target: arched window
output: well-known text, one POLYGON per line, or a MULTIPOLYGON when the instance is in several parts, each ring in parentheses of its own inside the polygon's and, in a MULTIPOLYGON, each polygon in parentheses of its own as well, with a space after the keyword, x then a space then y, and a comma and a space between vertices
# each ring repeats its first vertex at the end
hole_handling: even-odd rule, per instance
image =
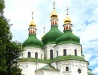
POLYGON ((28 52, 28 58, 32 57, 31 56, 31 52, 28 52))
POLYGON ((50 59, 53 59, 53 50, 50 50, 50 59))
POLYGON ((69 67, 66 67, 66 71, 69 71, 69 67))
POLYGON ((77 50, 75 48, 75 56, 77 56, 77 50))
POLYGON ((35 58, 38 58, 38 53, 36 51, 35 56, 35 58))
POLYGON ((66 49, 63 50, 63 55, 66 55, 66 49))

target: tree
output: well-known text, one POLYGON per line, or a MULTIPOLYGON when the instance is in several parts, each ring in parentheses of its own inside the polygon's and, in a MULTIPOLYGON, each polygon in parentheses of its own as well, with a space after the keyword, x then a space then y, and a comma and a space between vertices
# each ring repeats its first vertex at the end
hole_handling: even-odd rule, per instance
POLYGON ((4 2, 4 0, 0 0, 0 75, 21 75, 21 70, 17 64, 17 62, 22 50, 21 47, 21 43, 17 42, 12 42, 12 35, 10 31, 10 27, 9 20, 6 19, 3 14, 4 11, 3 11, 5 7, 4 2))
POLYGON ((21 43, 15 42, 11 42, 7 44, 6 49, 6 61, 7 71, 7 75, 21 75, 21 68, 20 70, 17 64, 18 60, 18 59, 22 50, 21 47, 21 43))
POLYGON ((3 14, 3 10, 5 6, 4 3, 4 1, 2 0, 0 0, 0 14, 3 14))

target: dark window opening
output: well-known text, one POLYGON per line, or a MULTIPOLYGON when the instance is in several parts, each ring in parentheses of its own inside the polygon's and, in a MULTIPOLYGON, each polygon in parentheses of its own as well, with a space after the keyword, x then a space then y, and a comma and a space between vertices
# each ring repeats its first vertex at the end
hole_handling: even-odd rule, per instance
POLYGON ((63 54, 65 57, 66 53, 66 49, 63 50, 63 54))
POLYGON ((50 50, 50 59, 53 59, 53 50, 50 50))
POLYGON ((75 56, 77 56, 77 50, 75 48, 75 56))
POLYGON ((32 57, 31 56, 31 52, 28 52, 28 58, 32 57))
POLYGON ((35 58, 38 58, 38 53, 36 51, 35 56, 35 58))
POLYGON ((66 67, 66 71, 69 71, 69 67, 66 67))
POLYGON ((81 70, 79 68, 78 71, 79 75, 81 72, 81 70))

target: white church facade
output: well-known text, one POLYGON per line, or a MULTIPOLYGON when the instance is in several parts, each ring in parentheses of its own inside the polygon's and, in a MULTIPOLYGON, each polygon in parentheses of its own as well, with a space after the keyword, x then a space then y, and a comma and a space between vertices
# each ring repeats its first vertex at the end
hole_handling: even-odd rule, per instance
POLYGON ((29 35, 26 41, 24 41, 22 45, 23 47, 23 51, 18 63, 20 68, 22 69, 22 75, 93 75, 88 68, 89 63, 84 58, 84 56, 82 50, 82 45, 80 43, 80 38, 72 33, 72 25, 71 20, 67 14, 63 25, 64 29, 63 31, 65 32, 61 32, 58 27, 58 15, 55 10, 55 8, 53 8, 53 10, 50 17, 51 17, 51 28, 49 32, 48 32, 43 36, 41 42, 36 36, 36 25, 32 17, 32 21, 29 25, 29 30, 28 28, 29 34, 29 35))

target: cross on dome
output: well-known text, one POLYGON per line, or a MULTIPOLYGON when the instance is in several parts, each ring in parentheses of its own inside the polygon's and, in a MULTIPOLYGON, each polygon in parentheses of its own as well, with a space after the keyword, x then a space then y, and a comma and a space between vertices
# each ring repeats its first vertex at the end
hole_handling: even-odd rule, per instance
POLYGON ((67 14, 68 16, 68 12, 69 8, 67 6, 66 12, 67 10, 67 14))
POLYGON ((33 16, 34 12, 32 12, 32 18, 33 20, 33 16))
POLYGON ((34 12, 32 12, 32 20, 30 24, 29 25, 30 28, 36 28, 36 25, 34 21, 33 16, 34 12))
POLYGON ((53 4, 53 9, 55 9, 55 0, 53 4))

